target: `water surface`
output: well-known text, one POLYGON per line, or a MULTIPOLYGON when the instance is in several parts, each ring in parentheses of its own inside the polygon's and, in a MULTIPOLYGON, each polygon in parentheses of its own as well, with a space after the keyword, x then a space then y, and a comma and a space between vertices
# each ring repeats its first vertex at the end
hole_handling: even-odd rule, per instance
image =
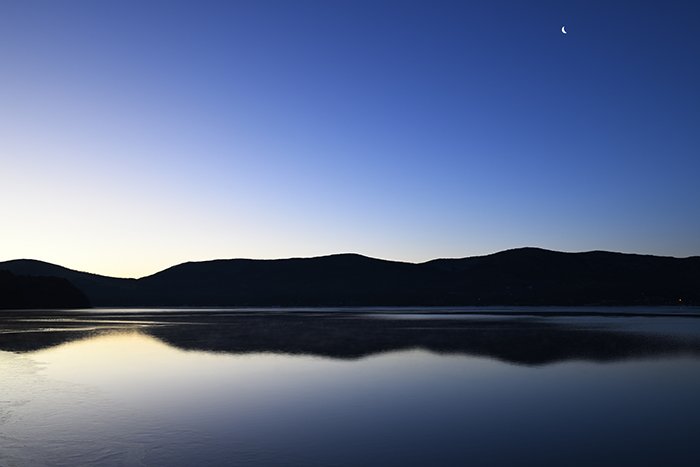
POLYGON ((453 465, 699 465, 700 455, 697 445, 700 413, 700 321, 694 308, 672 315, 626 309, 586 313, 568 310, 444 310, 384 310, 371 314, 342 310, 121 310, 0 312, 0 466, 72 465, 244 465, 248 466, 453 465))

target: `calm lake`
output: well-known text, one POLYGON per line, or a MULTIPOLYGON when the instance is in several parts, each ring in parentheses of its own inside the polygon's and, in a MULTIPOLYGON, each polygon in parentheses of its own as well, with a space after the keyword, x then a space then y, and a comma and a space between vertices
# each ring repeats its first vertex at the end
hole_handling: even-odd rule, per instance
POLYGON ((700 466, 700 309, 694 308, 527 308, 523 309, 201 310, 144 310, 0 311, 0 466, 216 466, 312 466, 651 465, 700 466))

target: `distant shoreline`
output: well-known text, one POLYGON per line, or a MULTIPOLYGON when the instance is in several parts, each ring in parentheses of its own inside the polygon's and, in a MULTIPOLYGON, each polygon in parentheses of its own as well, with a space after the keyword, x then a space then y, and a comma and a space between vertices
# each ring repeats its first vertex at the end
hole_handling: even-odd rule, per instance
POLYGON ((172 315, 192 313, 203 314, 233 313, 248 314, 308 314, 365 315, 369 316, 390 315, 461 316, 514 316, 555 317, 667 317, 700 318, 700 306, 669 306, 665 305, 651 306, 568 306, 544 305, 539 306, 505 307, 443 307, 435 306, 417 307, 413 306, 401 307, 370 307, 366 306, 350 307, 219 307, 215 306, 207 307, 188 306, 174 307, 107 307, 38 309, 0 309, 0 316, 15 312, 23 314, 42 314, 46 312, 99 314, 120 313, 132 315, 141 313, 174 314, 172 315))
MULTIPOLYGON (((346 307, 425 307, 460 308, 517 307, 664 306, 669 307, 700 306, 700 257, 678 258, 596 251, 580 253, 566 253, 534 248, 521 248, 483 256, 455 259, 438 259, 422 263, 409 263, 381 260, 354 254, 343 254, 320 257, 267 260, 234 259, 184 263, 140 279, 119 279, 76 271, 40 261, 18 260, 0 263, 6 282, 26 283, 22 288, 7 286, 9 301, 0 294, 0 308, 76 308, 90 305, 96 307, 244 307, 252 308, 295 307, 341 308, 346 307), (53 284, 56 300, 46 296, 44 290, 53 284)), ((0 292, 4 287, 0 275, 0 292)))

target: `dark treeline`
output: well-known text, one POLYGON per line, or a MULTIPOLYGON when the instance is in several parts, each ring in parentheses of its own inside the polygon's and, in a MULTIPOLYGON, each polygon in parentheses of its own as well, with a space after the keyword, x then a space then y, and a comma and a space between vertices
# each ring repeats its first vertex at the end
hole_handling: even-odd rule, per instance
POLYGON ((676 258, 606 252, 564 253, 532 248, 522 248, 480 257, 435 260, 418 264, 380 260, 353 254, 346 254, 312 258, 273 260, 256 260, 238 259, 183 263, 142 279, 119 279, 78 272, 41 262, 23 260, 0 263, 0 267, 21 274, 57 276, 70 280, 97 306, 474 306, 497 305, 700 305, 700 257, 676 258))
POLYGON ((86 296, 66 279, 55 277, 18 276, 7 271, 0 271, 0 309, 77 308, 89 307, 90 303, 86 296))

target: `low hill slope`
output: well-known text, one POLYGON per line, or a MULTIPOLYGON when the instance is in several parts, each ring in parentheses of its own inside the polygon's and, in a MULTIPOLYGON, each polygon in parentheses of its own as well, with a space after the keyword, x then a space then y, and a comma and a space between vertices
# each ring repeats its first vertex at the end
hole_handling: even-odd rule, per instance
POLYGON ((0 309, 35 309, 42 308, 46 309, 73 308, 82 308, 89 307, 90 303, 85 295, 67 280, 56 277, 36 277, 15 275, 7 271, 0 271, 0 309))
POLYGON ((125 306, 138 305, 139 301, 135 279, 126 279, 116 278, 72 270, 64 267, 41 261, 23 259, 0 262, 0 270, 6 270, 18 275, 30 276, 55 277, 66 279, 85 294, 91 303, 96 306, 125 306))

